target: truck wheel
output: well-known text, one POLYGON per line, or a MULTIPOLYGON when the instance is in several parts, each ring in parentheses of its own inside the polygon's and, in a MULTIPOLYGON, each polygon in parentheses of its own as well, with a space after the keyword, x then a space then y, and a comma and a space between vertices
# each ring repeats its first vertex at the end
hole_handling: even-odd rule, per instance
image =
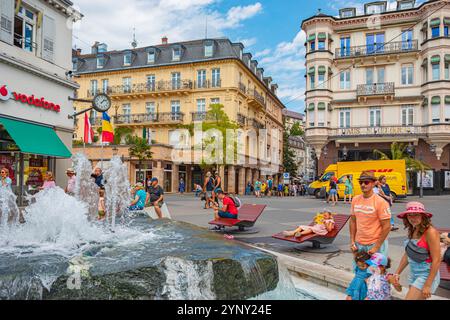
POLYGON ((397 197, 395 193, 391 192, 391 194, 390 194, 392 198, 393 204, 397 199, 397 197))
POLYGON ((314 192, 314 195, 316 199, 320 199, 320 189, 316 189, 314 192))

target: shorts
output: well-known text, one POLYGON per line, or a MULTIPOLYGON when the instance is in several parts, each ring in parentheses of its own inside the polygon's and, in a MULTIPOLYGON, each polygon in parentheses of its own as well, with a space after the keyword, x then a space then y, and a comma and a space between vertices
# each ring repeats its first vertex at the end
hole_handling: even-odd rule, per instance
POLYGON ((106 215, 105 211, 98 211, 98 216, 102 218, 103 217, 106 215))
POLYGON ((206 198, 212 198, 212 192, 214 191, 205 191, 206 198))
POLYGON ((219 217, 224 218, 237 219, 237 214, 235 215, 228 212, 225 212, 221 210, 219 210, 218 213, 219 217))
POLYGON ((329 194, 330 196, 334 196, 337 195, 337 190, 335 189, 330 189, 329 194))
POLYGON ((128 207, 128 210, 133 211, 140 211, 144 210, 144 207, 139 206, 135 205, 128 207))
MULTIPOLYGON (((420 290, 422 290, 425 283, 429 275, 431 267, 431 263, 424 262, 420 263, 414 261, 408 258, 410 269, 410 273, 408 277, 408 281, 409 285, 414 287, 420 290)), ((433 281, 431 288, 431 293, 435 293, 440 283, 440 273, 439 270, 433 281)))
MULTIPOLYGON (((161 208, 164 203, 165 202, 161 201, 158 203, 158 207, 160 207, 161 208)), ((147 206, 150 207, 154 206, 153 202, 149 202, 147 206)))

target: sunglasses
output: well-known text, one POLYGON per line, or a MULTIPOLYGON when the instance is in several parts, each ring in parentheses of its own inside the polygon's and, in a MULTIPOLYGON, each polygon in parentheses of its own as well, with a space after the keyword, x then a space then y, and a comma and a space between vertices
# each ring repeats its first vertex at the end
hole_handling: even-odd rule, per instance
POLYGON ((6 174, 6 171, 1 171, 1 174, 6 174))
POLYGON ((359 181, 359 184, 362 185, 366 185, 366 186, 370 184, 371 182, 372 184, 372 181, 366 180, 362 181, 359 181))

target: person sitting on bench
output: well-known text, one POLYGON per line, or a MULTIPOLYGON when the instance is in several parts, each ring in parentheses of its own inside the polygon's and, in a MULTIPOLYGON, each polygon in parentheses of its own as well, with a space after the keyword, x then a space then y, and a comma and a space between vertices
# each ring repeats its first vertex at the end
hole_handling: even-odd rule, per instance
POLYGON ((335 223, 331 211, 325 209, 321 213, 317 214, 316 218, 314 220, 314 225, 312 226, 301 225, 296 229, 292 231, 284 231, 283 234, 286 237, 290 237, 294 236, 294 237, 298 238, 302 236, 314 233, 320 235, 325 235, 329 232, 333 230, 335 223))
POLYGON ((219 189, 216 193, 219 200, 221 200, 223 205, 221 209, 217 206, 212 207, 214 210, 215 220, 219 220, 220 218, 224 218, 237 219, 238 215, 238 210, 232 198, 225 194, 224 191, 219 189))

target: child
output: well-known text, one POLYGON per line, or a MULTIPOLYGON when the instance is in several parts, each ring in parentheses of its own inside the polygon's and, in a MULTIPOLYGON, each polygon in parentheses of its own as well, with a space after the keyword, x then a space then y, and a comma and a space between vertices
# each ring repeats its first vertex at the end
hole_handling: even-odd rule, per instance
POLYGON ((390 268, 391 262, 390 258, 387 257, 380 253, 375 253, 366 262, 369 266, 369 271, 371 275, 367 280, 367 295, 366 300, 391 300, 391 284, 394 285, 395 289, 400 292, 402 291, 402 287, 398 283, 396 284, 395 276, 392 274, 386 272, 390 268))
POLYGON ((367 286, 366 279, 371 276, 367 269, 370 266, 365 262, 371 258, 370 254, 364 251, 356 253, 354 259, 356 263, 355 272, 355 276, 346 291, 347 295, 346 300, 365 300, 367 293, 367 286))
POLYGON ((105 219, 106 214, 105 199, 105 190, 103 189, 99 189, 99 193, 98 212, 98 220, 102 220, 105 219))
POLYGON ((283 233, 285 237, 301 237, 301 236, 314 233, 320 235, 325 235, 334 229, 334 225, 335 223, 331 211, 327 210, 322 210, 324 211, 316 215, 313 226, 307 226, 303 225, 292 231, 284 231, 283 233))

